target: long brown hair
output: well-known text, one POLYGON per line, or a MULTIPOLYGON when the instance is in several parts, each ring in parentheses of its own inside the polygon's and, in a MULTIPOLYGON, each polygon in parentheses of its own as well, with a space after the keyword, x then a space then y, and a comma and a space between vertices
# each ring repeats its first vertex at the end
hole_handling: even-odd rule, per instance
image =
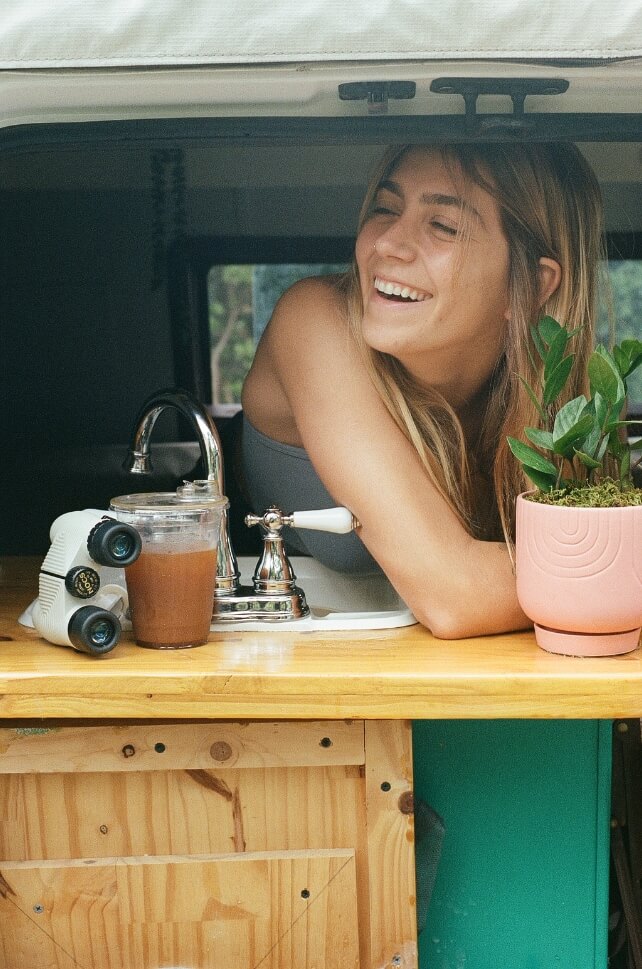
MULTIPOLYGON (((481 187, 496 200, 509 250, 509 284, 510 320, 506 323, 504 346, 489 382, 481 433, 477 442, 467 441, 455 411, 437 391, 421 388, 397 359, 366 346, 361 333, 362 302, 356 263, 346 278, 349 322, 373 381, 393 418, 416 449, 428 475, 471 534, 484 538, 505 538, 511 544, 514 532, 514 498, 529 485, 506 443, 507 435, 521 437, 524 426, 539 426, 538 415, 517 377, 518 373, 535 386, 541 381, 541 367, 529 331, 544 312, 572 328, 583 327, 573 340, 576 363, 565 391, 565 400, 584 392, 586 363, 593 344, 603 243, 602 197, 595 176, 578 149, 573 144, 504 144, 430 146, 429 150, 438 152, 454 178, 481 187), (542 308, 539 304, 539 261, 543 256, 557 260, 562 270, 561 284, 542 308)), ((359 230, 368 216, 377 190, 412 146, 401 146, 387 150, 373 175, 361 211, 359 230)))

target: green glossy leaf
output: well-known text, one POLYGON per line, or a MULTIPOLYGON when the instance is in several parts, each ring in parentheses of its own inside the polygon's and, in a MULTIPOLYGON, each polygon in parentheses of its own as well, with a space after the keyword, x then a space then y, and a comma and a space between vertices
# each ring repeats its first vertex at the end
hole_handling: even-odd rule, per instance
POLYGON ((616 429, 610 432, 607 437, 608 445, 608 450, 619 462, 629 449, 628 444, 620 439, 619 435, 616 429))
MULTIPOLYGON (((553 490, 557 485, 557 475, 548 474, 526 467, 524 469, 525 473, 528 477, 540 490, 545 492, 553 490)), ((565 485, 562 482, 562 487, 565 485)))
POLYGON ((621 371, 623 377, 627 377, 637 369, 642 363, 642 341, 634 339, 628 339, 623 341, 619 347, 615 347, 613 352, 620 351, 624 356, 626 360, 626 368, 623 372, 621 371))
POLYGON ((640 419, 632 419, 630 420, 615 420, 607 423, 606 430, 610 432, 610 431, 619 427, 633 425, 640 425, 640 419))
POLYGON ((584 440, 594 426, 595 419, 593 415, 589 413, 585 413, 580 419, 559 438, 555 440, 554 451, 564 457, 571 457, 574 451, 574 445, 584 441, 584 440))
POLYGON ((630 358, 642 353, 642 340, 632 338, 630 339, 625 339, 621 342, 620 347, 627 355, 630 358))
POLYGON ((526 380, 521 375, 517 375, 524 388, 525 388, 530 399, 537 411, 540 417, 545 424, 547 421, 547 416, 535 393, 526 380))
POLYGON ((593 453, 593 457, 601 463, 603 459, 606 452, 608 446, 609 440, 608 436, 602 437, 602 439, 596 453, 593 453))
POLYGON ((619 473, 621 483, 630 476, 631 470, 631 453, 628 447, 621 459, 619 473))
POLYGON ((551 342, 548 352, 546 356, 544 372, 545 379, 548 378, 558 365, 564 356, 568 342, 568 335, 565 329, 560 329, 551 342))
POLYGON ((524 432, 527 438, 535 445, 546 450, 553 451, 553 434, 549 431, 543 430, 538 428, 526 427, 524 432))
POLYGON ((613 356, 621 377, 625 379, 631 362, 625 351, 620 346, 613 346, 613 356))
POLYGON ((611 406, 621 398, 625 398, 625 388, 617 367, 616 363, 604 347, 599 346, 590 357, 588 364, 588 371, 590 386, 593 394, 600 393, 611 406))
POLYGON ((557 470, 556 466, 537 451, 524 443, 512 437, 507 438, 510 449, 517 459, 524 465, 526 469, 533 469, 557 476, 557 470))
POLYGON ((606 400, 600 393, 596 391, 592 399, 591 404, 593 405, 596 418, 600 428, 604 427, 608 418, 609 408, 608 402, 606 400))
POLYGON ((536 327, 532 326, 530 328, 531 335, 533 342, 541 361, 544 361, 546 356, 546 348, 538 332, 536 327))
POLYGON ((561 392, 568 378, 572 368, 574 357, 574 353, 563 358, 547 379, 545 383, 543 395, 543 404, 547 406, 554 402, 561 392))
POLYGON ((597 460, 584 452, 575 448, 575 453, 579 459, 587 468, 591 469, 595 469, 601 467, 601 461, 597 460))
POLYGON ((558 412, 555 418, 553 430, 553 436, 554 440, 558 440, 572 427, 573 427, 588 408, 588 401, 584 395, 580 395, 565 404, 558 412))
POLYGON ((538 332, 544 343, 549 347, 550 347, 557 334, 564 328, 552 317, 547 315, 542 317, 539 321, 538 326, 538 332))

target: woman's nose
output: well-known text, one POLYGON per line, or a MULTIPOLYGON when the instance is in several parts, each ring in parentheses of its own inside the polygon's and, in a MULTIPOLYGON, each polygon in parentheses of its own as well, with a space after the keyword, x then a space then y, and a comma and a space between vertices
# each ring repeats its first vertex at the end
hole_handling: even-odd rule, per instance
POLYGON ((378 254, 384 256, 406 261, 414 259, 416 248, 413 234, 411 228, 403 218, 398 218, 379 235, 374 247, 378 254))

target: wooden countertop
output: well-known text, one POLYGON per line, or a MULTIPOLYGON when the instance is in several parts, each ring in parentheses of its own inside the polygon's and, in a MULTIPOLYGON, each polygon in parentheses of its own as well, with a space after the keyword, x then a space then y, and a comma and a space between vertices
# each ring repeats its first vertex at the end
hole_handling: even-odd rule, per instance
POLYGON ((551 656, 538 648, 530 632, 455 641, 437 640, 421 626, 355 633, 298 633, 275 627, 274 631, 212 634, 206 646, 178 651, 144 650, 125 637, 107 656, 97 659, 49 643, 17 623, 17 617, 36 595, 39 559, 3 558, 0 563, 0 718, 131 718, 304 719, 593 718, 636 717, 642 715, 642 649, 618 658, 584 659, 551 656))

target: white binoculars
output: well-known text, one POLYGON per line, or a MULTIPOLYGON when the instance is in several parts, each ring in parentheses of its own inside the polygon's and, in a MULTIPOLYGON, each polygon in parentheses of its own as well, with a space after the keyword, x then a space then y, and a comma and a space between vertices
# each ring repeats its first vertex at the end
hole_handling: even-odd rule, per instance
POLYGON ((40 568, 38 598, 33 605, 31 617, 35 628, 48 641, 94 655, 106 654, 119 642, 121 631, 120 619, 129 607, 123 569, 137 560, 141 550, 140 534, 132 526, 115 520, 102 511, 89 509, 63 514, 54 521, 50 530, 51 546, 40 568))

